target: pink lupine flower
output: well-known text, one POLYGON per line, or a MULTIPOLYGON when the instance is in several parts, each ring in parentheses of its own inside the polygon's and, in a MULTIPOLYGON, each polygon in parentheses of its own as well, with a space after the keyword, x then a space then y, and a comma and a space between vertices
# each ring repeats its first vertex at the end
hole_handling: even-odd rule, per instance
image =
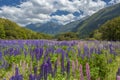
POLYGON ((91 80, 90 77, 90 68, 88 63, 86 63, 86 70, 87 80, 91 80))
POLYGON ((76 58, 76 70, 78 70, 78 60, 76 58))
POLYGON ((72 73, 74 76, 75 72, 75 63, 76 62, 72 61, 72 73))
POLYGON ((118 75, 116 80, 120 80, 120 75, 119 77, 118 75))
POLYGON ((80 63, 80 80, 84 80, 84 78, 82 69, 82 65, 80 63))

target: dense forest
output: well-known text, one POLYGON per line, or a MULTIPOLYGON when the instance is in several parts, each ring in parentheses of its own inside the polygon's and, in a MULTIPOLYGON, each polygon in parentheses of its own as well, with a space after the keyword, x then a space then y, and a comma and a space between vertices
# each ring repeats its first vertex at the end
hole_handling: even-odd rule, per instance
POLYGON ((91 37, 92 37, 98 40, 106 40, 113 41, 120 40, 120 17, 116 17, 118 18, 115 18, 111 20, 108 21, 104 24, 98 29, 93 32, 90 36, 91 37))
POLYGON ((58 41, 65 40, 78 40, 79 38, 78 39, 78 34, 71 32, 65 32, 67 33, 62 33, 55 36, 54 39, 55 37, 58 41))

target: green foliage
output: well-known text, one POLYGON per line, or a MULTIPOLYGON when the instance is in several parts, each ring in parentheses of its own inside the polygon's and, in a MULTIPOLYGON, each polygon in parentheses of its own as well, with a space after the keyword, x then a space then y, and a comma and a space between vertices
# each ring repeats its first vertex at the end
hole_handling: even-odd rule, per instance
POLYGON ((52 36, 41 33, 37 33, 23 27, 21 27, 15 23, 7 19, 4 19, 0 18, 0 39, 52 39, 52 36))
POLYGON ((89 39, 92 39, 101 40, 102 34, 98 31, 100 30, 96 30, 92 32, 89 37, 91 38, 89 39))
MULTIPOLYGON (((107 75, 108 71, 107 61, 106 58, 105 53, 101 54, 99 56, 97 55, 94 56, 94 61, 92 65, 92 66, 91 70, 93 68, 93 71, 94 71, 99 72, 97 74, 94 72, 94 76, 93 74, 92 78, 95 78, 95 74, 97 78, 99 77, 103 80, 106 75, 107 75)), ((92 72, 92 71, 91 71, 91 72, 92 72)))
POLYGON ((62 40, 77 40, 78 39, 78 35, 76 33, 70 32, 66 32, 68 33, 65 33, 57 35, 56 36, 55 38, 58 38, 56 39, 61 41, 62 40))
POLYGON ((3 25, 0 25, 0 39, 4 39, 5 37, 5 33, 3 25))
POLYGON ((102 35, 102 39, 105 40, 115 40, 113 41, 118 40, 120 40, 120 17, 116 17, 118 18, 113 19, 109 21, 108 21, 103 25, 102 26, 99 30, 99 31, 102 35))
POLYGON ((90 36, 91 37, 92 37, 98 40, 106 40, 113 41, 120 40, 120 17, 116 17, 118 18, 115 18, 106 22, 106 23, 102 25, 99 29, 94 31, 90 36))

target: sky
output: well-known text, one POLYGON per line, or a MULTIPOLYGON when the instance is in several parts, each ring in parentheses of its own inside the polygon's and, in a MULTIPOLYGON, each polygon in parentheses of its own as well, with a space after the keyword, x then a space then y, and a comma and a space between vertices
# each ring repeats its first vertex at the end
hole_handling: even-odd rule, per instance
POLYGON ((82 19, 84 17, 89 16, 93 14, 99 10, 109 5, 112 5, 120 2, 120 0, 0 0, 0 17, 9 19, 23 26, 33 23, 43 23, 49 21, 55 21, 64 24, 69 23, 69 22, 82 19))

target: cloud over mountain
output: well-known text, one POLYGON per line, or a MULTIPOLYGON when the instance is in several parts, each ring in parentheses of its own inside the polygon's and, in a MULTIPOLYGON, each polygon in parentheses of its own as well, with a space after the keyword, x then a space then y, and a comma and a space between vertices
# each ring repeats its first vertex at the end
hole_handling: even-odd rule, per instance
POLYGON ((61 23, 68 23, 68 22, 76 20, 86 16, 91 15, 102 8, 106 7, 108 4, 112 4, 119 3, 120 1, 120 0, 111 0, 107 2, 104 0, 27 0, 18 5, 14 6, 6 6, 8 5, 2 6, 0 8, 0 17, 7 18, 16 22, 22 25, 26 25, 32 23, 39 23, 37 22, 42 23, 48 21, 53 20, 57 21, 61 23))

